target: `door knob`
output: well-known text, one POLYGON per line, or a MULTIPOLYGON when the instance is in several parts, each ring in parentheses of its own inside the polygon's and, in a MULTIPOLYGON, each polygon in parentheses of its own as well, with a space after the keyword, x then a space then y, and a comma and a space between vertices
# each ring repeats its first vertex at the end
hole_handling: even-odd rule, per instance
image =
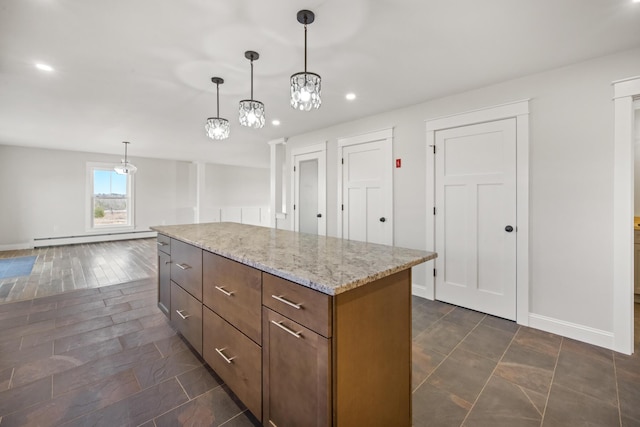
POLYGON ((507 225, 505 228, 506 233, 507 232, 511 232, 513 231, 513 227, 511 225, 507 225))
POLYGON ((322 216, 321 212, 320 214, 319 212, 317 215, 317 218, 321 218, 322 216))
POLYGON ((382 217, 378 220, 381 222, 385 222, 386 220, 386 218, 384 217, 382 217))

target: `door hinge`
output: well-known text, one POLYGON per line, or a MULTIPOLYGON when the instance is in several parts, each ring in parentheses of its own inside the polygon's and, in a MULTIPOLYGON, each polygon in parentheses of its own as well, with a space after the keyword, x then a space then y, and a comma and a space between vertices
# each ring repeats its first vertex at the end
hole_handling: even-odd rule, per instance
POLYGON ((296 172, 296 166, 294 166, 293 169, 294 172, 296 172))
POLYGON ((296 206, 294 203, 293 208, 295 210, 296 210, 296 206))
POLYGON ((344 211, 344 204, 341 205, 341 210, 344 211))
POLYGON ((433 276, 436 277, 437 275, 435 267, 433 270, 433 276))
POLYGON ((433 207, 433 215, 436 215, 436 207, 433 207))
POLYGON ((433 145, 433 154, 437 153, 436 152, 436 147, 437 146, 433 145))
POLYGON ((341 158, 341 164, 344 164, 344 158, 341 158))

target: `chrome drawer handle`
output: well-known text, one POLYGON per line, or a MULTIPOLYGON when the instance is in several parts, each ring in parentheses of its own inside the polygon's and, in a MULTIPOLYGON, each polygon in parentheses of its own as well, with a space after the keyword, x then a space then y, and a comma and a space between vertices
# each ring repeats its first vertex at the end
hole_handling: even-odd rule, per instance
POLYGON ((165 246, 169 245, 167 243, 158 241, 157 244, 157 245, 161 246, 165 246))
POLYGON ((282 326, 282 322, 277 322, 273 320, 270 322, 297 338, 301 338, 302 337, 301 332, 303 331, 297 332, 296 332, 283 325, 282 326))
POLYGON ((287 300, 281 296, 272 295, 272 298, 276 299, 276 300, 286 304, 298 310, 302 308, 301 305, 302 304, 297 304, 287 300))
POLYGON ((169 261, 165 261, 165 266, 167 264, 171 264, 172 261, 168 260, 169 261))
POLYGON ((227 296, 231 296, 235 293, 232 291, 228 291, 223 288, 224 287, 215 286, 215 289, 219 290, 221 292, 227 296))
POLYGON ((191 317, 190 315, 186 315, 186 316, 181 313, 185 310, 176 310, 176 313, 184 320, 188 319, 187 318, 191 317))
POLYGON ((215 350, 227 363, 231 364, 235 357, 228 358, 228 357, 224 355, 223 351, 227 349, 226 348, 222 348, 222 349, 215 348, 215 350))
POLYGON ((181 264, 175 263, 176 266, 183 270, 186 270, 191 268, 192 267, 187 264, 181 264))

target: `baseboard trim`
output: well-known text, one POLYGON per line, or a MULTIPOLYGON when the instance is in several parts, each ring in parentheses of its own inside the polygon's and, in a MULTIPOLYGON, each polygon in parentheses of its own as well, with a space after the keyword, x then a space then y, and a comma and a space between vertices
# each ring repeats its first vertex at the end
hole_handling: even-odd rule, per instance
POLYGON ((415 283, 412 283, 412 295, 416 296, 430 300, 434 300, 428 295, 427 288, 423 285, 419 285, 415 283))
POLYGON ((26 242, 24 243, 14 244, 4 245, 0 245, 0 251, 21 250, 28 249, 32 249, 33 247, 33 243, 31 242, 26 242))
POLYGON ((112 233, 107 233, 91 235, 71 236, 66 237, 40 238, 34 239, 33 248, 67 245, 87 243, 92 243, 112 241, 126 240, 146 238, 152 238, 157 236, 157 232, 153 231, 136 231, 134 232, 112 233))
POLYGON ((529 326, 538 329, 598 346, 613 350, 614 344, 614 338, 613 333, 557 319, 541 315, 529 313, 529 326))

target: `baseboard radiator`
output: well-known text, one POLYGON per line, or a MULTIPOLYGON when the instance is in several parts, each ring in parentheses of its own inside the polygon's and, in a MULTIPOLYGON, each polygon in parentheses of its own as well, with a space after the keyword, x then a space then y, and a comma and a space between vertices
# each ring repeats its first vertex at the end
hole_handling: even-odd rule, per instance
POLYGON ((34 238, 33 243, 34 248, 65 245, 102 242, 110 241, 125 240, 157 237, 157 232, 149 230, 144 231, 117 232, 111 233, 92 234, 73 236, 54 237, 34 238))

